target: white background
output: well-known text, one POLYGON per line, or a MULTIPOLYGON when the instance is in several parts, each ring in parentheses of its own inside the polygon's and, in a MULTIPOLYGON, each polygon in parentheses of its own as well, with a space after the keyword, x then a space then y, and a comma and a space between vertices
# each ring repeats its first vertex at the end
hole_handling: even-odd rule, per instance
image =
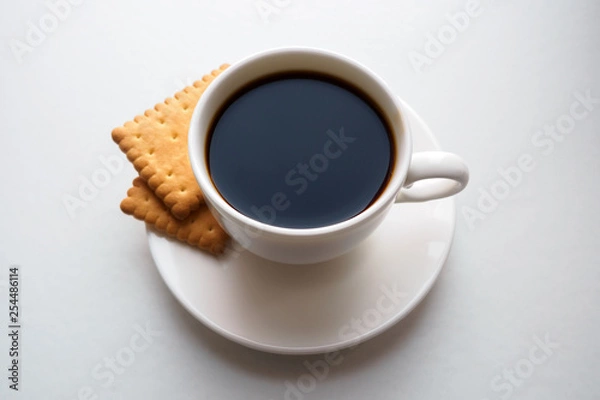
POLYGON ((308 399, 599 399, 600 338, 600 270, 599 239, 600 103, 548 154, 531 143, 536 131, 568 114, 578 91, 600 99, 600 2, 591 0, 557 1, 481 0, 481 12, 432 63, 417 71, 408 59, 411 52, 423 53, 427 35, 447 25, 446 14, 465 10, 466 0, 403 1, 279 0, 279 13, 262 18, 254 0, 82 1, 37 47, 17 58, 10 48, 14 40, 24 41, 30 20, 34 25, 49 11, 42 0, 3 1, 0 13, 0 128, 2 132, 0 258, 0 399, 284 399, 287 381, 294 382, 308 371, 303 364, 323 358, 278 356, 246 349, 214 334, 186 313, 169 293, 151 260, 143 224, 120 213, 118 206, 136 172, 128 165, 71 219, 63 203, 65 195, 77 196, 81 176, 88 178, 102 166, 97 158, 120 154, 110 137, 110 131, 224 62, 233 62, 258 50, 285 45, 317 46, 341 52, 371 67, 426 120, 445 149, 462 154, 470 166, 473 178, 467 190, 457 197, 457 236, 448 261, 433 291, 410 316, 385 333, 355 349, 303 398, 308 399), (8 391, 7 278, 10 264, 21 265, 22 349, 20 393, 8 391), (530 154, 536 164, 494 209, 470 225, 462 214, 464 206, 477 210, 479 197, 501 179, 497 169, 515 166, 521 155, 530 154), (93 378, 91 370, 129 344, 137 327, 149 324, 163 332, 111 383, 93 378), (515 385, 501 377, 504 370, 526 365, 537 339, 546 337, 560 346, 515 385), (492 385, 493 380, 508 385, 501 389, 492 385))

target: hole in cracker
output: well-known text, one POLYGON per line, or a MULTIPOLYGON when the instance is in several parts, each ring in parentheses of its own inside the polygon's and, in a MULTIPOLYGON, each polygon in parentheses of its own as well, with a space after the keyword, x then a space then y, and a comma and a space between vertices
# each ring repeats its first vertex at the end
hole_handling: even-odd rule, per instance
POLYGON ((172 170, 168 172, 167 177, 171 177, 173 175, 173 171, 172 170))
POLYGON ((155 150, 153 149, 155 148, 151 148, 148 153, 149 155, 153 155, 155 150))
POLYGON ((165 123, 165 119, 164 118, 160 118, 162 119, 159 119, 160 124, 164 124, 165 123))
POLYGON ((141 134, 137 133, 139 134, 136 134, 136 138, 139 139, 141 138, 141 134))
POLYGON ((178 138, 178 134, 177 133, 173 133, 172 135, 172 139, 175 140, 178 138))
POLYGON ((213 230, 213 226, 209 226, 208 229, 209 232, 212 232, 213 230))

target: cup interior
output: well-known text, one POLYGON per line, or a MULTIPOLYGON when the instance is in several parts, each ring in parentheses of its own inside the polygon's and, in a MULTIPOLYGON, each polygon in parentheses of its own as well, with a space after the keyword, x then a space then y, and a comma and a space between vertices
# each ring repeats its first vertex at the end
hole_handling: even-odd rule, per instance
POLYGON ((190 160, 197 180, 209 204, 217 210, 260 230, 279 232, 299 230, 309 233, 324 229, 329 230, 342 229, 374 214, 395 198, 405 178, 409 166, 412 147, 405 119, 402 116, 399 103, 395 95, 390 91, 385 82, 370 70, 347 57, 324 50, 301 48, 288 48, 268 51, 251 56, 231 66, 218 77, 205 91, 194 111, 188 136, 190 160), (207 143, 214 118, 221 109, 238 90, 253 82, 268 76, 287 72, 306 72, 329 76, 345 81, 358 88, 375 103, 391 130, 395 155, 390 176, 384 189, 375 201, 361 213, 345 221, 325 227, 300 229, 294 228, 286 228, 269 225, 241 214, 227 203, 221 196, 210 178, 206 150, 207 143))

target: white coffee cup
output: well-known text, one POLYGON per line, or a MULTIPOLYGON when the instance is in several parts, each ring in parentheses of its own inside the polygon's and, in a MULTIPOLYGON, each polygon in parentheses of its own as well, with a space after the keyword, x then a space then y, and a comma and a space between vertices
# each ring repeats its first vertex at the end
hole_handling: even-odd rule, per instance
POLYGON ((469 178, 468 168, 462 159, 455 154, 438 151, 413 154, 410 128, 398 98, 381 78, 369 69, 354 60, 332 52, 313 48, 283 48, 265 51, 248 57, 234 64, 218 76, 205 91, 193 112, 188 135, 189 155, 193 171, 209 208, 221 226, 244 248, 264 258, 284 263, 303 264, 325 261, 346 253, 371 234, 382 221, 394 203, 427 201, 454 195, 465 187, 469 178), (307 71, 332 76, 351 83, 360 89, 375 101, 389 123, 394 140, 396 156, 387 185, 377 199, 366 209, 357 215, 344 221, 323 227, 299 229, 271 225, 249 217, 236 210, 220 195, 209 174, 206 149, 212 123, 218 111, 231 96, 244 86, 265 76, 289 71, 307 71))

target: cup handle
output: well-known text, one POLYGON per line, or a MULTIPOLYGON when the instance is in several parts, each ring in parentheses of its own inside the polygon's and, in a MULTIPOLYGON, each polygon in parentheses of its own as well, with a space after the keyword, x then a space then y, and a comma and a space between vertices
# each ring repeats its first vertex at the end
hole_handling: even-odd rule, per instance
POLYGON ((426 152, 419 152, 413 154, 411 162, 404 185, 397 195, 395 203, 410 202, 420 202, 447 197, 458 193, 465 188, 469 180, 469 171, 467 166, 463 159, 452 153, 437 151, 430 151, 426 152))

